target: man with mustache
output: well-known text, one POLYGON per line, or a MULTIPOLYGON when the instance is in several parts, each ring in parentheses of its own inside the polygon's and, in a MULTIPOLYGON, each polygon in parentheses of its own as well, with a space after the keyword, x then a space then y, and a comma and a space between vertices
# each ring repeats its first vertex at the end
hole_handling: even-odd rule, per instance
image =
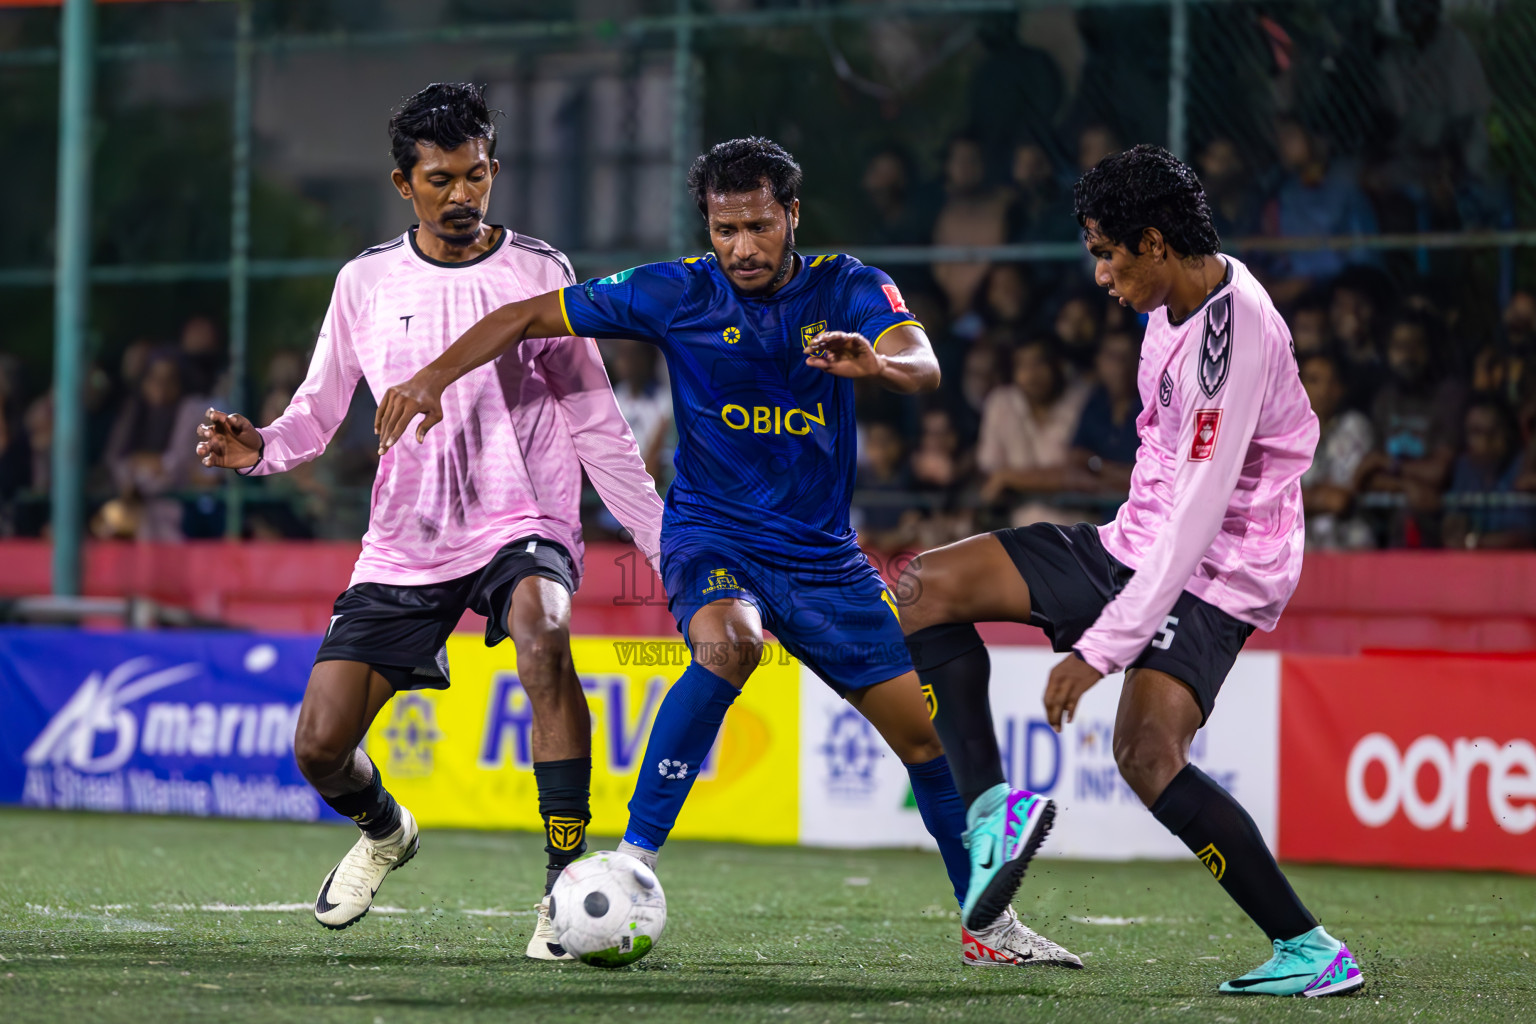
MULTIPOLYGON (((842 254, 804 258, 794 251, 802 170, 785 150, 765 138, 721 142, 696 160, 689 175, 690 190, 709 231, 712 253, 641 267, 502 307, 485 318, 438 358, 386 394, 376 418, 382 446, 387 451, 419 415, 418 442, 440 421, 468 372, 531 339, 573 333, 641 339, 663 349, 671 377, 678 447, 662 532, 662 572, 674 616, 695 657, 657 711, 621 849, 653 865, 729 708, 760 660, 765 628, 863 714, 905 763, 923 821, 938 843, 959 900, 966 901, 971 869, 962 846, 963 810, 902 638, 894 601, 856 543, 848 518, 855 467, 854 378, 873 378, 889 390, 909 394, 936 389, 940 371, 926 336, 887 274, 842 254)), ((1051 963, 1080 968, 1079 958, 1024 927, 1006 904, 962 931, 962 961, 983 967, 1051 963)), ((1018 839, 1026 861, 1043 839, 1055 812, 1048 799, 1020 802, 1018 839)))
MULTIPOLYGON (((349 588, 338 598, 303 701, 293 746, 299 766, 329 806, 356 821, 364 834, 323 882, 314 913, 325 928, 346 928, 366 914, 385 875, 414 856, 419 840, 415 819, 383 787, 380 772, 359 746, 380 708, 399 690, 449 686, 445 641, 468 607, 487 618, 486 645, 514 639, 519 679, 531 705, 533 768, 547 835, 547 883, 526 955, 537 960, 572 959, 558 944, 548 917, 548 891, 559 871, 583 852, 589 815, 591 718, 568 646, 571 597, 581 576, 580 492, 582 469, 652 564, 656 564, 662 506, 609 384, 593 340, 556 332, 472 374, 444 403, 445 427, 428 444, 383 453, 372 493, 369 528, 349 588)), ((258 476, 286 470, 320 455, 341 424, 360 378, 380 397, 384 384, 439 353, 489 310, 576 280, 564 255, 541 242, 483 222, 498 163, 495 127, 479 86, 435 83, 407 100, 390 120, 395 185, 420 222, 395 239, 367 250, 341 270, 306 379, 280 418, 259 430, 244 417, 209 409, 197 450, 204 463, 258 476)))

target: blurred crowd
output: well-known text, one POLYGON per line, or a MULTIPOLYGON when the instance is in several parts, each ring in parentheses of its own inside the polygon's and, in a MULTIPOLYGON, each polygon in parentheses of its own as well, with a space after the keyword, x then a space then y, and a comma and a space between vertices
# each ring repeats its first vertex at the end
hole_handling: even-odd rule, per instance
MULTIPOLYGON (((1244 24, 1263 43, 1264 100, 1229 117, 1232 130, 1190 140, 1221 238, 1264 281, 1293 331, 1300 374, 1322 426, 1322 440, 1305 483, 1308 541, 1317 548, 1526 547, 1536 544, 1536 295, 1517 289, 1509 253, 1309 245, 1305 239, 1497 228, 1513 223, 1513 205, 1489 151, 1492 95, 1476 49, 1433 0, 1394 0, 1390 36, 1368 11, 1353 32, 1342 21, 1298 46, 1287 27, 1254 8, 1244 24), (1372 74, 1348 82, 1314 61, 1321 52, 1372 74)), ((934 343, 945 377, 941 391, 920 401, 858 386, 859 460, 854 522, 867 546, 889 550, 931 547, 999 525, 1108 520, 1124 497, 1137 447, 1137 364, 1144 321, 1093 286, 1087 257, 1013 262, 886 263, 934 343)), ((883 143, 867 152, 836 206, 853 243, 863 246, 991 246, 1016 243, 1078 244, 1071 185, 1080 173, 1132 140, 1149 113, 1133 78, 1146 49, 1121 54, 1092 9, 1076 12, 1077 64, 1009 33, 986 34, 965 102, 973 128, 948 138, 936 154, 883 143)), ((158 540, 225 536, 231 519, 227 475, 196 462, 194 429, 208 405, 227 406, 230 385, 222 324, 194 314, 174 338, 124 338, 84 371, 88 520, 94 537, 158 540)), ((376 464, 368 389, 360 387, 352 413, 323 458, 292 473, 242 482, 239 532, 253 537, 356 538, 365 529, 368 492, 376 464)), ((46 534, 53 397, 29 386, 18 360, 0 354, 0 536, 46 534)), ((634 342, 603 342, 610 378, 651 472, 666 489, 675 439, 665 365, 653 348, 634 342)), ((303 378, 307 357, 299 347, 275 351, 253 368, 247 413, 260 426, 275 420, 303 378)), ((1211 67, 1201 87, 1211 105, 1240 91, 1211 67)), ((595 503, 588 524, 598 534, 619 528, 595 503)), ((1162 14, 1114 11, 1115 20, 1162 14)))

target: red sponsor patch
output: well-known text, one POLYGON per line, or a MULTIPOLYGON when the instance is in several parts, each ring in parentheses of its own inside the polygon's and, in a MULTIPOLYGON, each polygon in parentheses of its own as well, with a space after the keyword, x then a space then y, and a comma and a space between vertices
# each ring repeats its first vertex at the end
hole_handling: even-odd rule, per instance
POLYGON ((1216 409, 1208 409, 1195 411, 1196 416, 1194 435, 1189 457, 1189 461, 1206 461, 1212 458, 1218 433, 1222 410, 1216 409))
POLYGON ((910 313, 896 285, 892 284, 885 284, 881 286, 890 305, 893 312, 910 313))

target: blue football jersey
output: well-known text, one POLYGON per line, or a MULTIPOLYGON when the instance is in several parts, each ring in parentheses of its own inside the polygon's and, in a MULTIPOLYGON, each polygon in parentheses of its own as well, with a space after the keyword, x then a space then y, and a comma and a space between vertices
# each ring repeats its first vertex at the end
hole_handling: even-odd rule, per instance
POLYGON ((853 383, 804 364, 810 341, 825 330, 857 331, 875 343, 895 326, 916 323, 887 274, 843 254, 802 258, 793 280, 768 297, 743 295, 731 285, 712 255, 638 267, 564 289, 560 295, 567 326, 574 336, 631 338, 659 345, 668 364, 678 438, 675 479, 667 495, 664 527, 699 526, 770 535, 788 556, 849 543, 849 510, 857 456, 853 383))

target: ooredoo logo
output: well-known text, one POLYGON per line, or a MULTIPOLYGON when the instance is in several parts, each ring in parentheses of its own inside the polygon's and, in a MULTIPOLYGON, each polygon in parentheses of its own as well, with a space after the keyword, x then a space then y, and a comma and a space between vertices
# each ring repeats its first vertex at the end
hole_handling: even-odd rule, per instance
POLYGON ((1375 732, 1360 738, 1351 752, 1346 773, 1346 787, 1349 806, 1360 823, 1372 828, 1384 827, 1401 811, 1408 822, 1425 832, 1449 825, 1452 831, 1466 831, 1475 803, 1505 832, 1518 835, 1536 829, 1536 747, 1527 739, 1513 739, 1501 745, 1488 737, 1458 738, 1448 742, 1437 735, 1421 735, 1402 750, 1385 733, 1375 732), (1486 802, 1473 800, 1474 777, 1486 773, 1486 802))

